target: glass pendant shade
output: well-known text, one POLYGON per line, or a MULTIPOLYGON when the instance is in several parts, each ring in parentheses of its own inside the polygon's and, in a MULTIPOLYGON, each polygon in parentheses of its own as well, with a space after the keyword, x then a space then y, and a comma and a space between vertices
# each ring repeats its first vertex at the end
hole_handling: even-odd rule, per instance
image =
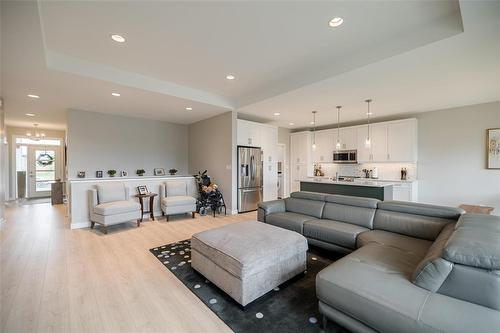
POLYGON ((365 146, 366 148, 370 148, 371 147, 370 128, 370 114, 371 116, 370 107, 370 103, 373 101, 370 99, 365 100, 365 101, 367 104, 367 136, 365 140, 365 146))
POLYGON ((312 111, 313 115, 313 138, 312 149, 315 150, 316 150, 317 147, 315 141, 315 134, 316 128, 315 130, 316 124, 315 118, 317 111, 312 111))
POLYGON ((371 144, 371 140, 370 137, 367 137, 365 141, 365 146, 366 148, 370 148, 371 144))
POLYGON ((339 140, 337 140, 336 147, 337 151, 338 150, 341 148, 341 144, 339 140))
POLYGON ((341 149, 340 134, 340 111, 342 107, 343 106, 337 106, 337 141, 335 146, 337 151, 341 149))

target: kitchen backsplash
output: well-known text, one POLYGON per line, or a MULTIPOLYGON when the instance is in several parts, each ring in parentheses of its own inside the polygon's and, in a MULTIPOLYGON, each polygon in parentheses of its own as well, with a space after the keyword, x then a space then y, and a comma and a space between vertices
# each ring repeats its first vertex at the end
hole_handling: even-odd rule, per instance
POLYGON ((407 180, 417 180, 417 168, 416 164, 408 163, 373 163, 351 164, 338 164, 326 163, 320 165, 325 175, 329 177, 334 177, 337 171, 339 176, 360 177, 365 177, 363 169, 372 169, 376 166, 378 173, 378 178, 386 180, 398 180, 402 177, 400 172, 401 168, 407 168, 407 180))

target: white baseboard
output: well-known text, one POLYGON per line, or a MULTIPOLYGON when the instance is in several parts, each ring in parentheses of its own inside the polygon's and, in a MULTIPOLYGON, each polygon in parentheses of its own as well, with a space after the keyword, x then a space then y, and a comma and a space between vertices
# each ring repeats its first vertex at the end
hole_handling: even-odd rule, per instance
POLYGON ((90 226, 90 221, 86 222, 72 223, 71 223, 70 227, 72 230, 74 229, 89 228, 90 226))
POLYGON ((232 215, 237 215, 238 214, 238 210, 231 210, 230 213, 232 215))

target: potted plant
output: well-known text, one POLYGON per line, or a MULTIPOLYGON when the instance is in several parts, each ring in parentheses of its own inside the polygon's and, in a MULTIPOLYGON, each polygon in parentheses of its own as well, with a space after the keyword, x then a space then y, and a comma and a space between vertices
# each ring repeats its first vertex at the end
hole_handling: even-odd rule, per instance
POLYGON ((136 173, 138 176, 143 176, 145 174, 145 170, 143 169, 138 169, 137 168, 136 173))
POLYGON ((110 177, 114 177, 116 173, 116 170, 110 169, 112 170, 108 170, 107 173, 110 177))
POLYGON ((170 175, 174 175, 179 171, 176 169, 169 169, 169 173, 170 175))

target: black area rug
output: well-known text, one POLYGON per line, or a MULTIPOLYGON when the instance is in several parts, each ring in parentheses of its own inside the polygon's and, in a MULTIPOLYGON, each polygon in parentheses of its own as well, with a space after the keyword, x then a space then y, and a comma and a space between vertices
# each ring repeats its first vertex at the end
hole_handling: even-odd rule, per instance
POLYGON ((191 267, 190 239, 157 247, 150 250, 155 257, 180 280, 222 320, 236 333, 293 332, 307 333, 314 332, 343 333, 347 331, 334 323, 328 322, 327 331, 320 329, 321 317, 318 311, 318 303, 315 290, 315 277, 318 272, 340 257, 338 254, 328 252, 315 248, 309 249, 307 259, 307 273, 299 275, 264 295, 246 306, 244 310, 230 297, 226 293, 210 282, 191 267))

